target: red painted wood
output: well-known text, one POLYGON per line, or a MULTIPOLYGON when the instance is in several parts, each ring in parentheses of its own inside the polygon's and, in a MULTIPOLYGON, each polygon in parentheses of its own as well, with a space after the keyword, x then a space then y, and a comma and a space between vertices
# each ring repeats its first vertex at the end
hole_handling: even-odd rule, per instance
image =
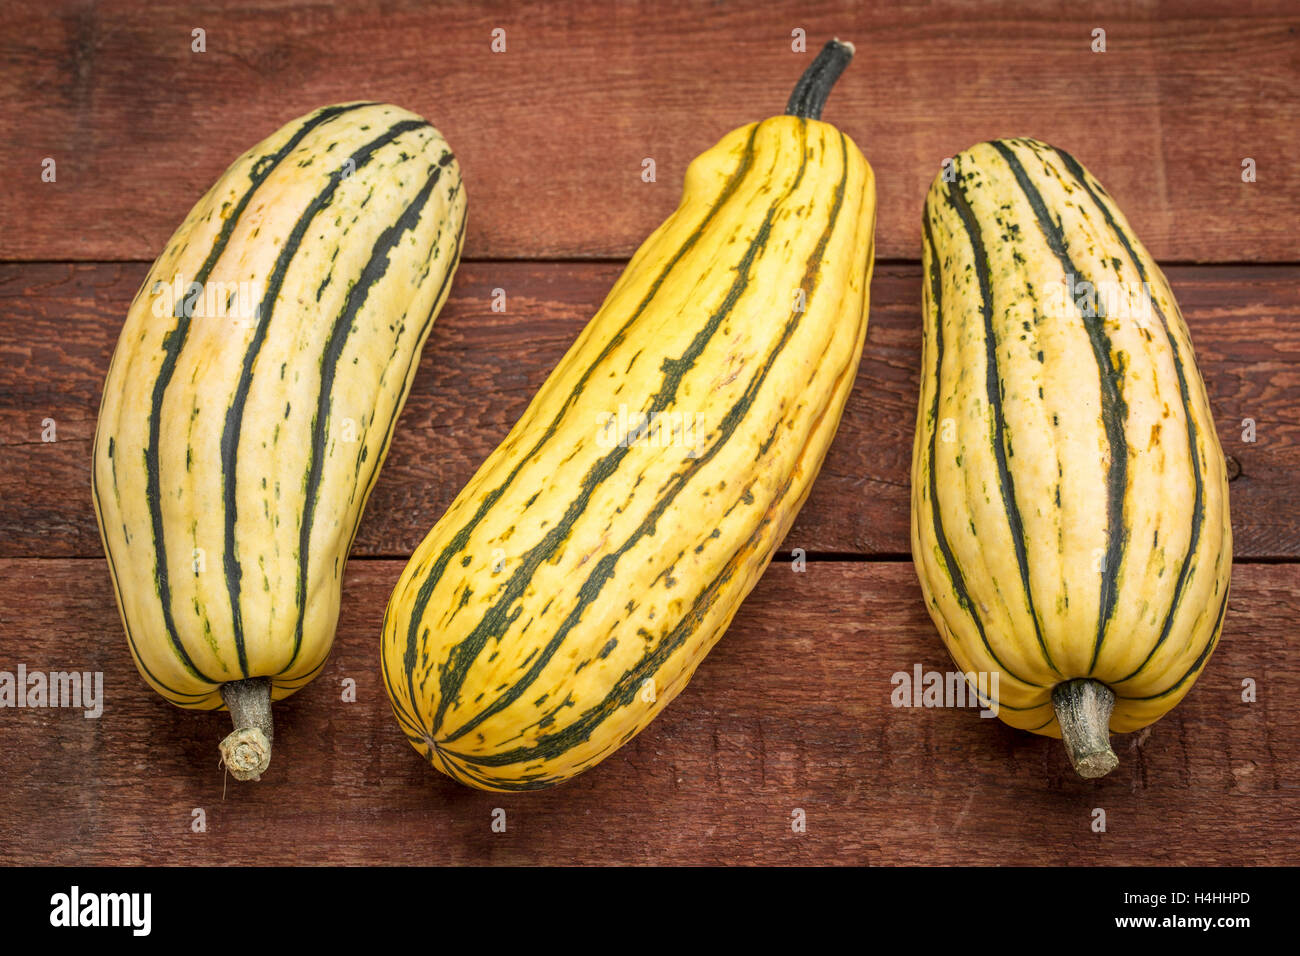
POLYGON ((921 200, 944 159, 985 138, 1030 135, 1070 150, 1107 185, 1157 259, 1183 261, 1294 261, 1300 258, 1300 190, 1291 187, 1300 127, 1296 41, 1300 10, 1291 1, 1110 3, 942 2, 905 5, 820 0, 753 5, 682 2, 515 4, 396 2, 324 4, 285 0, 163 4, 139 0, 88 4, 65 1, 0 7, 0 98, 14 107, 0 111, 0 154, 7 158, 0 211, 0 259, 153 259, 189 208, 235 157, 291 118, 328 103, 366 98, 391 101, 425 115, 444 132, 461 159, 470 205, 466 255, 475 258, 626 257, 676 205, 686 164, 731 129, 781 112, 794 82, 821 44, 834 35, 857 42, 858 54, 832 94, 824 117, 853 136, 877 171, 880 198, 878 254, 885 259, 919 258, 921 200), (806 30, 807 53, 791 52, 794 29, 806 30), (492 30, 505 29, 506 52, 491 52, 492 30), (1256 161, 1257 183, 1241 182, 1245 158, 1256 161), (40 179, 45 158, 56 160, 57 182, 40 179), (656 183, 641 181, 645 158, 656 160, 656 183), (192 52, 194 29, 205 29, 206 53, 192 52), (1092 52, 1096 29, 1106 30, 1106 53, 1092 52))
POLYGON ((689 864, 1245 864, 1294 862, 1300 821, 1300 714, 1291 704, 1300 674, 1292 648, 1300 585, 1294 566, 1243 565, 1235 569, 1231 603, 1220 647, 1188 698, 1147 732, 1114 738, 1121 766, 1098 782, 1077 779, 1058 741, 1014 730, 973 710, 895 708, 892 674, 950 667, 908 563, 810 562, 804 574, 774 563, 688 688, 637 738, 592 770, 553 790, 513 796, 472 791, 438 774, 408 745, 391 713, 377 666, 378 634, 384 605, 402 567, 398 561, 354 561, 346 574, 342 618, 333 656, 316 682, 276 707, 275 754, 261 783, 223 780, 215 745, 228 731, 228 716, 178 710, 141 681, 127 652, 103 561, 88 560, 0 560, 0 670, 102 670, 106 703, 99 720, 66 709, 0 710, 5 733, 0 762, 0 863, 689 864), (1240 700, 1245 677, 1257 682, 1258 702, 1240 700), (506 810, 506 833, 490 829, 495 808, 506 810), (356 681, 356 703, 341 701, 345 679, 356 681), (1106 811, 1106 833, 1091 830, 1096 807, 1106 811), (191 832, 194 810, 203 810, 207 832, 191 832), (795 809, 806 813, 807 832, 792 832, 795 809))

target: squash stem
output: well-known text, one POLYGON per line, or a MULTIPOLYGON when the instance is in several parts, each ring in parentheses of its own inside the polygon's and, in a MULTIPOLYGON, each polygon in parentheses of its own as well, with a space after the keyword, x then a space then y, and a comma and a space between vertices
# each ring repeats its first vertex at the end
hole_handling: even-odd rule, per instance
POLYGON ((854 54, 854 45, 836 38, 828 42, 799 80, 787 103, 786 114, 809 119, 819 119, 832 87, 854 54))
POLYGON ((269 678, 260 677, 222 684, 220 691, 231 715, 235 730, 224 739, 219 746, 223 764, 238 781, 259 780, 270 764, 273 732, 271 710, 271 682, 269 678))
POLYGON ((1118 759, 1109 745, 1109 721, 1115 699, 1114 694, 1105 684, 1093 679, 1075 679, 1057 685, 1052 691, 1052 702, 1071 763, 1080 776, 1089 779, 1103 776, 1118 766, 1118 759))

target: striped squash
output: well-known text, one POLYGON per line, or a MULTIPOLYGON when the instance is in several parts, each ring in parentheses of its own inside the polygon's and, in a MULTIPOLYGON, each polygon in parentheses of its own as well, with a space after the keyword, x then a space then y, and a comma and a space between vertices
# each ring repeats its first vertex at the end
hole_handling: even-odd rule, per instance
POLYGON ((602 305, 500 446, 490 455, 417 549, 392 593, 382 631, 382 668, 397 720, 412 745, 438 770, 467 785, 497 791, 534 790, 562 782, 601 760, 642 730, 680 691, 724 631, 782 541, 818 472, 853 383, 865 334, 874 224, 874 177, 850 138, 817 118, 831 85, 849 59, 851 48, 833 41, 814 62, 792 95, 788 114, 736 129, 688 167, 680 206, 640 247, 602 305))
POLYGON ((257 779, 270 759, 270 702, 293 693, 318 675, 332 646, 345 561, 434 318, 445 300, 459 254, 466 205, 458 167, 443 137, 422 118, 391 105, 355 103, 324 108, 289 123, 240 157, 191 210, 151 269, 130 308, 107 375, 94 445, 93 498, 128 643, 142 677, 161 695, 181 708, 231 710, 236 730, 221 746, 226 766, 239 779, 257 779))
POLYGON ((1011 726, 1065 739, 1067 753, 1082 776, 1100 776, 1116 766, 1107 731, 1128 732, 1151 724, 1179 702, 1206 664, 1221 631, 1229 587, 1231 544, 1225 462, 1185 324, 1165 278, 1104 188, 1072 156, 1038 141, 1019 139, 979 144, 956 157, 950 174, 937 177, 927 196, 923 222, 924 358, 912 473, 912 548, 928 608, 956 664, 968 675, 997 675, 993 706, 1011 726))

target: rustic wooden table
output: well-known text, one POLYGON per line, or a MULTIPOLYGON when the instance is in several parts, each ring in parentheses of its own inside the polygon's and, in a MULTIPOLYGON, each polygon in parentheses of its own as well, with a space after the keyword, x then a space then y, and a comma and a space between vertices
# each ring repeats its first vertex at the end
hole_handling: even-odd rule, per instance
POLYGON ((1300 11, 1293 2, 1095 5, 790 3, 784 9, 669 2, 519 10, 500 4, 233 2, 158 9, 143 0, 3 5, 0 16, 0 620, 0 669, 103 671, 105 704, 99 720, 68 709, 0 710, 0 863, 611 863, 1236 864, 1296 862, 1300 845, 1300 716, 1295 624, 1300 617, 1300 215, 1300 11), (675 205, 685 164, 730 129, 779 110, 810 55, 790 49, 799 28, 813 53, 832 34, 856 41, 858 53, 825 112, 861 146, 878 173, 880 203, 870 331, 856 389, 820 480, 777 559, 688 690, 645 732, 593 771, 553 791, 511 796, 471 792, 434 773, 400 736, 379 681, 377 635, 384 604, 405 557, 512 423, 602 298, 636 245, 675 205), (1099 783, 1077 780, 1058 744, 961 710, 891 707, 892 674, 948 667, 908 559, 908 477, 920 341, 919 214, 924 191, 945 157, 983 138, 1030 134, 1071 150, 1102 179, 1167 272, 1187 317, 1233 474, 1234 589, 1221 646, 1187 700, 1152 728, 1116 741, 1121 767, 1099 783), (215 751, 228 717, 177 710, 145 687, 128 656, 89 499, 90 446, 103 377, 129 301, 170 231, 235 155, 287 120, 323 103, 362 98, 393 101, 430 117, 458 151, 471 200, 465 260, 433 333, 349 565, 335 654, 315 684, 277 707, 276 761, 258 785, 224 780, 215 751), (490 311, 494 288, 508 290, 508 313, 490 311), (806 573, 793 572, 791 549, 809 553, 806 573), (493 29, 506 30, 506 52, 490 52, 493 29), (657 161, 657 183, 640 178, 645 157, 657 161), (492 830, 494 808, 506 809, 506 832, 492 830), (44 159, 56 160, 57 181, 42 181, 44 159))

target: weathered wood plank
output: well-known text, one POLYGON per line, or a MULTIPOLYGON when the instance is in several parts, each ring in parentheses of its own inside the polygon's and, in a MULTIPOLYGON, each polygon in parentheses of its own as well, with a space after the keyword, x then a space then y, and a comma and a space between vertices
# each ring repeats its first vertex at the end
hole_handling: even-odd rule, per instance
MULTIPOLYGON (((407 556, 526 407, 529 399, 596 308, 621 269, 615 264, 468 263, 459 272, 449 302, 433 331, 391 451, 363 522, 354 554, 407 556), (492 289, 506 289, 507 313, 491 312, 492 289)), ((90 446, 103 379, 126 307, 148 268, 141 264, 0 264, 0 556, 90 556, 101 552, 89 501, 90 446), (58 442, 41 442, 44 420, 54 420, 58 442)), ((1248 558, 1300 558, 1300 313, 1300 267, 1175 267, 1168 271, 1190 324, 1226 452, 1240 462, 1241 476, 1231 485, 1236 554, 1248 558), (1255 420, 1255 443, 1242 441, 1246 418, 1255 420)), ((814 552, 876 556, 908 554, 908 478, 918 385, 920 277, 917 265, 882 265, 873 283, 871 327, 857 385, 821 476, 786 545, 814 552)))
POLYGON ((688 689, 647 730, 595 769, 554 790, 528 795, 489 795, 462 788, 427 767, 400 735, 382 688, 375 650, 383 607, 402 566, 396 561, 354 561, 347 573, 341 625, 334 655, 317 682, 276 707, 276 759, 260 784, 224 782, 215 753, 229 718, 174 709, 142 684, 129 658, 103 563, 97 560, 0 560, 0 671, 102 670, 105 704, 99 720, 66 709, 0 710, 5 729, 0 762, 0 863, 508 863, 590 863, 1253 864, 1294 862, 1300 849, 1300 711, 1289 705, 1300 677, 1291 630, 1300 595, 1294 566, 1238 565, 1223 641, 1199 683, 1177 709, 1146 732, 1115 739, 1121 766, 1093 784, 1074 777, 1058 741, 1018 732, 971 710, 893 707, 893 673, 949 668, 908 563, 812 562, 802 575, 783 562, 772 567, 688 689), (1240 700, 1244 678, 1257 682, 1258 703, 1240 700), (507 832, 491 832, 491 813, 506 809, 507 832), (1091 831, 1094 807, 1106 810, 1106 833, 1091 831), (343 680, 356 681, 356 703, 341 701, 343 680), (206 814, 207 833, 190 832, 195 809, 206 814), (796 808, 807 813, 807 833, 791 831, 796 808))
POLYGON ((193 202, 237 154, 297 114, 327 103, 362 98, 390 100, 429 116, 461 156, 470 202, 467 254, 475 258, 626 257, 676 204, 686 164, 730 129, 781 111, 793 82, 823 41, 835 34, 858 42, 859 56, 834 93, 826 117, 854 137, 876 168, 880 185, 879 252, 883 258, 917 258, 921 198, 943 160, 980 139, 1030 134, 1071 150, 1105 182, 1158 258, 1181 261, 1300 261, 1300 191, 1287 187, 1300 145, 1300 64, 1295 51, 1300 12, 1293 2, 1173 2, 1048 4, 943 2, 900 6, 824 0, 752 7, 701 2, 535 5, 444 3, 326 4, 295 0, 159 5, 140 0, 90 4, 66 1, 0 7, 0 99, 20 107, 0 111, 0 149, 7 161, 0 206, 0 259, 151 260, 193 202), (806 30, 808 53, 791 52, 794 29, 806 30), (494 28, 506 30, 506 52, 490 52, 494 28), (1241 182, 1246 157, 1257 163, 1257 183, 1241 182), (656 183, 641 181, 645 158, 656 160, 656 183), (1094 29, 1106 30, 1106 53, 1093 52, 1094 29), (41 180, 46 158, 56 160, 57 181, 41 180), (206 53, 192 51, 194 29, 205 30, 206 53))

